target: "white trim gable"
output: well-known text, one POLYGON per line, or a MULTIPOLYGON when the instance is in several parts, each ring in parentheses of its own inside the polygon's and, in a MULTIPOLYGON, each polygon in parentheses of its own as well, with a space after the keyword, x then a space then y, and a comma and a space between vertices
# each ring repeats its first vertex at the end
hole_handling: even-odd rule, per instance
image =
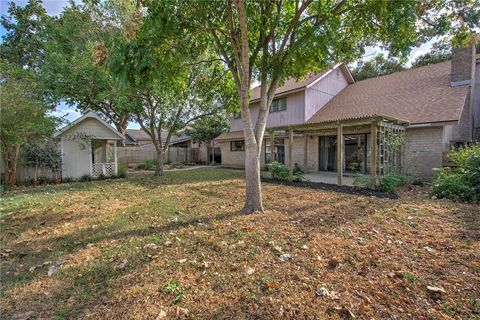
POLYGON ((114 128, 110 125, 94 112, 92 111, 88 111, 88 112, 72 122, 62 128, 53 135, 54 139, 60 136, 83 121, 88 118, 93 118, 97 120, 107 128, 119 138, 116 140, 123 140, 124 136, 114 128))

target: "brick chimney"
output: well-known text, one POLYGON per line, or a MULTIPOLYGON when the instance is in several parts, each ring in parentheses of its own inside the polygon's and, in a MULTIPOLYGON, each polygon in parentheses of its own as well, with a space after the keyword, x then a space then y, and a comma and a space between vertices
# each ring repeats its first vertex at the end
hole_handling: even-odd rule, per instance
POLYGON ((471 84, 474 77, 473 72, 474 71, 476 50, 474 45, 470 45, 467 47, 456 48, 454 47, 452 48, 451 71, 451 85, 452 87, 456 86, 469 85, 471 84))

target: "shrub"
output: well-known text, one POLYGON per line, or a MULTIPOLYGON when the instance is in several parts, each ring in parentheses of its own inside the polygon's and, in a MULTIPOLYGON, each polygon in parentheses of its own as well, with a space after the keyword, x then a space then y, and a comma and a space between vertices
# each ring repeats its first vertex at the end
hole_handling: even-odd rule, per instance
MULTIPOLYGON (((392 172, 379 178, 379 182, 378 189, 384 192, 395 192, 397 188, 403 185, 407 182, 407 177, 403 173, 397 172, 392 172)), ((372 185, 372 177, 369 175, 360 175, 355 177, 353 183, 354 186, 365 188, 370 188, 372 185)))
MULTIPOLYGON (((288 181, 289 179, 289 171, 287 167, 283 164, 280 163, 276 161, 272 161, 268 166, 271 172, 272 178, 275 179, 279 180, 288 181)), ((304 175, 303 171, 298 165, 296 163, 293 172, 293 181, 301 181, 304 179, 303 175, 304 175)))
POLYGON ((120 178, 126 178, 127 176, 126 167, 124 165, 118 164, 117 173, 117 177, 120 178))
POLYGON ((145 170, 155 170, 156 164, 156 160, 146 159, 148 160, 144 160, 143 164, 141 164, 137 167, 140 169, 145 170))
POLYGON ((353 185, 357 187, 368 188, 372 186, 372 177, 369 175, 358 175, 360 176, 356 176, 353 181, 353 185))
POLYGON ((397 188, 405 184, 407 179, 406 178, 405 174, 404 174, 400 172, 394 172, 390 173, 380 177, 379 182, 379 189, 384 192, 395 192, 397 188))
POLYGON ((480 200, 480 143, 475 144, 461 149, 457 151, 450 152, 448 156, 450 161, 454 164, 455 168, 445 168, 437 169, 438 174, 433 183, 432 188, 432 193, 436 196, 440 198, 458 199, 466 201, 476 201, 480 200))

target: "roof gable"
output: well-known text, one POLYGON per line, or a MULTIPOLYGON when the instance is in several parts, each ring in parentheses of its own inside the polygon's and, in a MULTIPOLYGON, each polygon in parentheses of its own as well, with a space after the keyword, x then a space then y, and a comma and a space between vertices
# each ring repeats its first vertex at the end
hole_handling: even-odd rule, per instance
POLYGON ((67 125, 62 128, 54 134, 54 137, 60 137, 68 132, 72 131, 77 130, 90 134, 97 138, 115 140, 121 140, 125 137, 119 132, 102 119, 93 111, 89 111, 74 121, 67 125), (96 131, 94 132, 87 132, 89 131, 96 131), (90 124, 87 126, 86 124, 90 124))
MULTIPOLYGON (((306 88, 311 86, 320 80, 329 73, 338 68, 343 72, 349 83, 353 83, 354 80, 350 72, 347 67, 343 64, 338 64, 331 68, 318 73, 312 73, 300 79, 290 78, 286 80, 283 86, 277 88, 275 94, 276 96, 298 91, 301 90, 305 90, 306 88)), ((256 86, 251 91, 251 95, 250 102, 255 102, 260 99, 260 90, 261 86, 256 86)))

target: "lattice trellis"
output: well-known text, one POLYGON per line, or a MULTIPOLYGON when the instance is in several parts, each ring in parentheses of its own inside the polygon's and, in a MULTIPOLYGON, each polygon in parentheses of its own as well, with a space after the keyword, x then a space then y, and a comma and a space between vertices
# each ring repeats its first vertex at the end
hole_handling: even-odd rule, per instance
POLYGON ((92 177, 98 177, 102 175, 107 177, 110 176, 114 176, 115 174, 115 163, 96 163, 92 164, 92 177))
POLYGON ((384 175, 393 172, 401 172, 403 169, 403 151, 405 140, 405 128, 406 127, 383 121, 378 124, 378 137, 377 160, 377 174, 384 175))

